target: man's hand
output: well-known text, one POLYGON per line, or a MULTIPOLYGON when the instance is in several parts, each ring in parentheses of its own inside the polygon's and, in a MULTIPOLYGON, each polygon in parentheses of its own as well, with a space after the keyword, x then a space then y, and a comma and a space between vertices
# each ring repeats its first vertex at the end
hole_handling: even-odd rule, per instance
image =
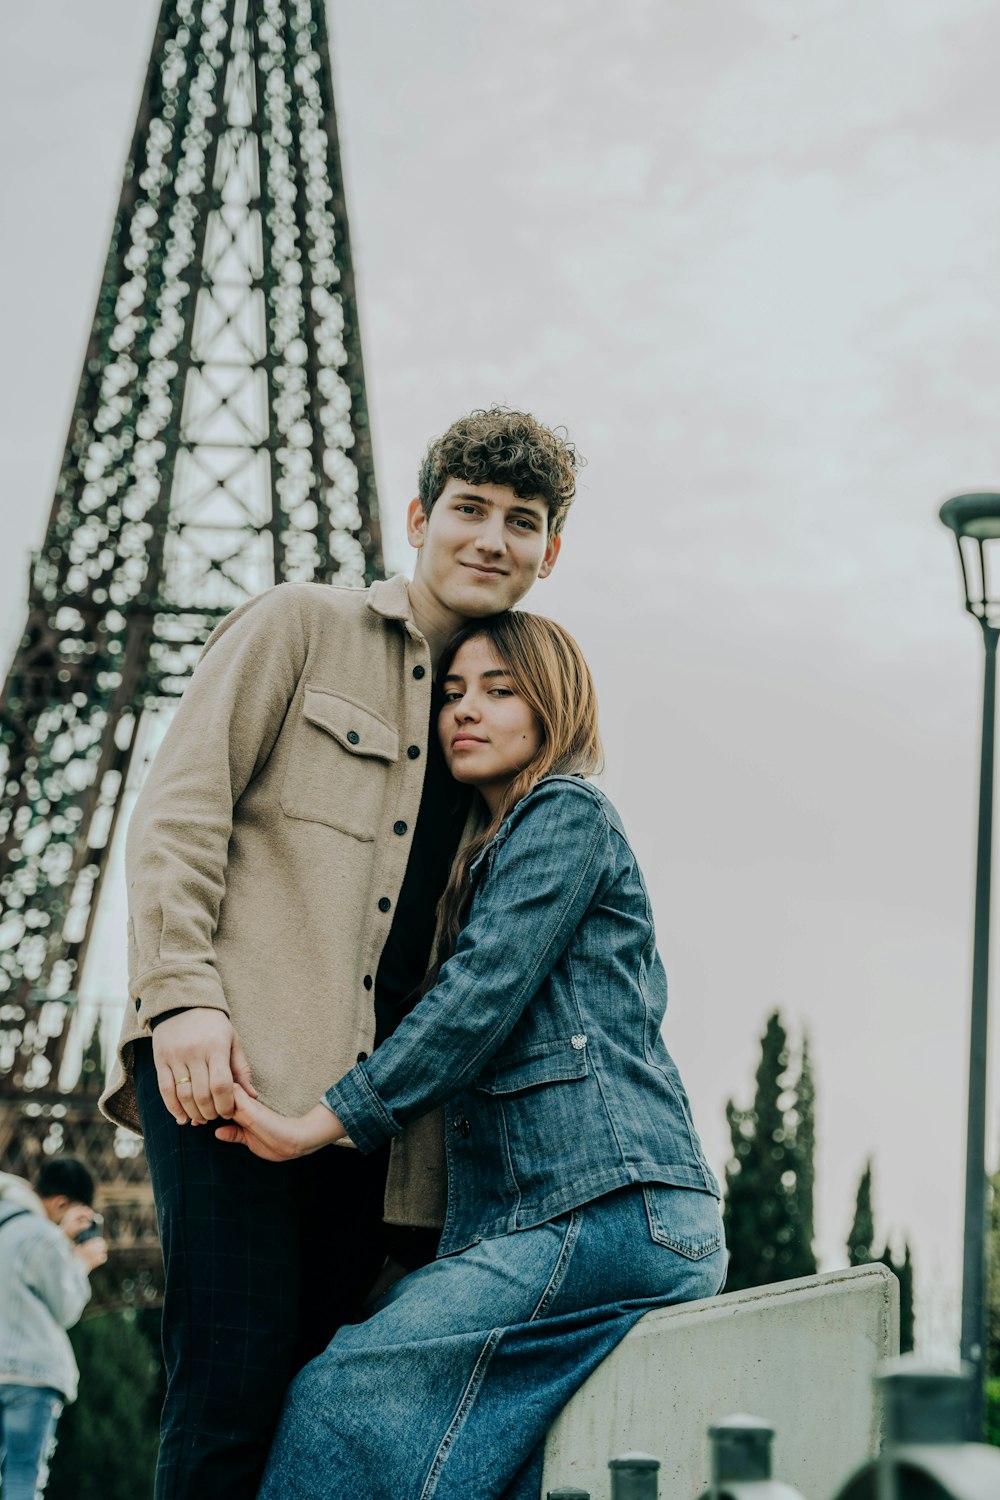
POLYGON ((58 1220, 58 1226, 70 1241, 74 1241, 77 1234, 86 1229, 95 1221, 94 1211, 86 1205, 81 1203, 70 1203, 58 1220))
POLYGON ((71 1250, 74 1257, 83 1263, 88 1275, 95 1269, 106 1262, 108 1257, 108 1248, 104 1237, 94 1237, 78 1245, 74 1243, 75 1236, 92 1225, 96 1217, 93 1210, 84 1204, 72 1203, 64 1211, 58 1221, 58 1226, 71 1242, 71 1250))
POLYGON ((108 1258, 108 1249, 106 1241, 100 1237, 96 1237, 74 1247, 72 1254, 83 1263, 88 1275, 95 1269, 105 1263, 108 1258))
POLYGON ((201 1124, 220 1117, 231 1118, 235 1112, 234 1083, 239 1085, 252 1100, 256 1098, 246 1057, 239 1039, 228 1017, 222 1011, 206 1008, 192 1008, 160 1022, 153 1030, 153 1053, 160 1092, 166 1107, 178 1124, 201 1124))
POLYGON ((302 1116, 291 1118, 283 1116, 252 1098, 237 1083, 234 1088, 235 1102, 235 1121, 220 1127, 214 1132, 220 1141, 246 1145, 255 1155, 271 1161, 287 1161, 316 1151, 343 1138, 345 1131, 338 1117, 323 1104, 318 1104, 302 1116))

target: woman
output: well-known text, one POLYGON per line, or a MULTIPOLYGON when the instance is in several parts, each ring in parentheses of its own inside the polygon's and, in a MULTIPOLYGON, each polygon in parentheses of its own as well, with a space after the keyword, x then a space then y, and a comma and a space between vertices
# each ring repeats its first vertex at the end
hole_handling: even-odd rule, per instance
POLYGON ((448 1206, 438 1259, 395 1284, 365 1323, 343 1329, 292 1385, 261 1489, 261 1500, 367 1496, 374 1500, 538 1500, 546 1429, 578 1386, 649 1308, 717 1293, 726 1265, 716 1183, 701 1151, 681 1081, 659 1034, 667 993, 643 880, 614 808, 584 777, 598 768, 600 753, 594 685, 578 647, 560 626, 517 611, 474 624, 457 637, 442 662, 441 742, 452 774, 482 795, 484 827, 458 859, 442 903, 439 951, 446 956, 422 1001, 374 1055, 353 1069, 307 1115, 286 1120, 239 1090, 235 1120, 216 1134, 276 1160, 304 1154, 344 1138, 371 1152, 433 1106, 446 1101, 448 1206))

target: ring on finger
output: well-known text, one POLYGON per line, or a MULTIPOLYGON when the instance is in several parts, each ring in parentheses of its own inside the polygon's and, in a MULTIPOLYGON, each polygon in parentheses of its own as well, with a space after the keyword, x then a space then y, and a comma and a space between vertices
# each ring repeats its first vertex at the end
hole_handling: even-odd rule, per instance
POLYGON ((192 1081, 190 1076, 179 1078, 175 1078, 175 1087, 179 1087, 182 1085, 190 1085, 192 1081))

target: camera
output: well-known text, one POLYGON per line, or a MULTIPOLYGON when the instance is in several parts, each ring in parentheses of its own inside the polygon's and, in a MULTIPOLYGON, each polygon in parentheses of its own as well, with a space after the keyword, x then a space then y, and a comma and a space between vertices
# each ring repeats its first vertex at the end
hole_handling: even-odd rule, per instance
POLYGON ((73 1242, 78 1245, 101 1236, 103 1232, 103 1216, 95 1211, 91 1223, 78 1232, 73 1238, 73 1242))

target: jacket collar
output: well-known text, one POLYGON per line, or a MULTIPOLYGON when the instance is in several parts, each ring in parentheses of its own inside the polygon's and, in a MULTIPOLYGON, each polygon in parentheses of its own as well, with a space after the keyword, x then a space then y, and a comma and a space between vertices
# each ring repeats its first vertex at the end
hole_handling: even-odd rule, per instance
POLYGON ((413 620, 408 593, 408 581, 405 575, 398 574, 387 580, 375 581, 370 587, 368 592, 367 607, 375 613, 387 619, 393 619, 402 622, 409 635, 416 639, 423 639, 422 635, 413 620))

